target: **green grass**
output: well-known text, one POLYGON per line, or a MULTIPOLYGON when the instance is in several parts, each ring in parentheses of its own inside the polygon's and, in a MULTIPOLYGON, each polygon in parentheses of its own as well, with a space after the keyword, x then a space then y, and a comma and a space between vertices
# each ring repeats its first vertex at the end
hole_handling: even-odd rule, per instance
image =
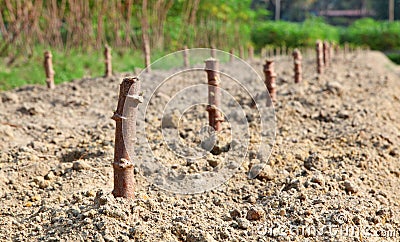
MULTIPOLYGON (((76 79, 80 79, 84 77, 98 77, 104 75, 104 63, 103 50, 88 52, 84 52, 78 49, 75 49, 67 52, 52 50, 53 60, 53 66, 55 73, 55 83, 58 84, 76 79)), ((7 66, 5 57, 0 63, 0 90, 9 90, 21 86, 29 84, 38 84, 45 85, 45 74, 43 64, 43 53, 45 49, 41 47, 35 47, 35 54, 29 59, 24 59, 20 57, 14 61, 12 65, 7 66)), ((142 54, 142 50, 132 50, 127 49, 123 50, 112 50, 112 57, 113 73, 130 72, 134 72, 135 68, 144 68, 144 59, 142 54)), ((162 69, 166 70, 183 65, 183 57, 179 54, 170 56, 157 63, 152 66, 153 69, 162 69)), ((155 51, 152 55, 152 63, 163 56, 167 53, 160 51, 155 51)), ((196 63, 203 63, 205 58, 202 54, 200 62, 196 60, 196 56, 191 56, 191 62, 196 63)), ((228 57, 220 62, 226 62, 228 57)))
MULTIPOLYGON (((104 75, 104 62, 103 51, 86 53, 78 50, 73 50, 68 52, 64 52, 52 50, 53 58, 53 66, 55 73, 55 83, 57 84, 75 79, 79 79, 83 77, 96 77, 104 75)), ((0 90, 8 90, 17 87, 29 84, 40 84, 45 85, 45 75, 43 65, 43 56, 44 48, 38 46, 35 50, 35 54, 29 59, 24 59, 20 57, 14 61, 12 65, 8 66, 4 58, 0 65, 0 90)), ((112 51, 113 72, 133 72, 136 67, 143 68, 142 54, 141 51, 124 50, 124 51, 112 51)))
MULTIPOLYGON (((86 52, 76 49, 66 52, 52 50, 53 58, 53 66, 55 73, 55 83, 58 84, 76 79, 80 79, 84 77, 96 77, 103 76, 104 72, 104 63, 103 50, 96 52, 86 52)), ((45 49, 41 47, 35 47, 35 54, 29 59, 25 59, 20 57, 14 61, 12 65, 7 66, 5 57, 0 64, 0 90, 9 90, 21 86, 29 84, 38 84, 45 85, 45 75, 43 65, 43 53, 45 49)), ((113 50, 112 55, 113 73, 132 72, 137 68, 144 68, 144 61, 141 50, 113 50)), ((167 70, 173 68, 178 67, 183 65, 183 58, 180 53, 174 55, 170 55, 161 61, 155 63, 152 67, 154 69, 160 69, 167 70)), ((204 63, 204 60, 207 58, 205 52, 200 52, 201 55, 196 55, 196 51, 189 56, 192 64, 204 63)), ((155 51, 152 55, 152 61, 155 61, 166 54, 160 51, 155 51)), ((229 58, 227 55, 219 55, 220 62, 227 62, 229 58)))

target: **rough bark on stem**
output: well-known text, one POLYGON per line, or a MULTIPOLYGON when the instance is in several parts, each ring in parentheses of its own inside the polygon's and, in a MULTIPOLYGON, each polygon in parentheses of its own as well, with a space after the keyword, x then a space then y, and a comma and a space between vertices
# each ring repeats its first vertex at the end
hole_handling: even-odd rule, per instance
POLYGON ((220 107, 221 91, 219 87, 220 79, 218 72, 219 70, 219 63, 217 59, 210 58, 205 61, 205 66, 206 64, 205 71, 207 72, 208 86, 208 103, 207 110, 209 114, 209 125, 214 128, 215 131, 221 131, 222 128, 221 123, 223 120, 222 116, 218 109, 220 107))
POLYGON ((52 53, 49 51, 45 51, 44 54, 44 66, 46 77, 46 82, 47 86, 49 89, 53 89, 55 88, 54 79, 54 75, 55 73, 53 68, 52 59, 52 53))
POLYGON ((118 101, 117 109, 114 113, 112 119, 116 121, 115 143, 113 167, 114 173, 114 188, 113 192, 114 197, 134 198, 135 184, 133 163, 127 151, 127 147, 133 145, 134 140, 136 137, 136 124, 137 106, 141 101, 141 97, 139 96, 140 86, 139 78, 134 77, 129 77, 124 79, 120 86, 119 100, 118 101), (131 135, 130 139, 124 140, 123 131, 123 120, 129 120, 129 130, 125 131, 131 135))
POLYGON ((274 71, 274 61, 272 60, 266 60, 263 71, 264 71, 265 79, 265 84, 270 95, 271 99, 272 100, 267 100, 267 106, 271 106, 272 104, 272 102, 276 101, 276 83, 275 85, 276 74, 274 71))
POLYGON ((302 57, 300 51, 297 49, 295 49, 292 54, 294 59, 294 79, 295 83, 297 83, 301 82, 302 78, 302 57))
POLYGON ((105 66, 105 77, 111 77, 112 75, 112 61, 111 48, 107 45, 106 45, 104 50, 105 66))

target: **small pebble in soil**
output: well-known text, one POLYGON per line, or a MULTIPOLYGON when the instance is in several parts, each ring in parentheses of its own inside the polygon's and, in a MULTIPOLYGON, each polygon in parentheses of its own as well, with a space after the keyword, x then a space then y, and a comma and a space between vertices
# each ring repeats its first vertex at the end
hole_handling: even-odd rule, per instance
POLYGON ((263 181, 270 181, 275 179, 276 175, 276 174, 270 165, 266 165, 266 164, 261 163, 259 164, 251 165, 250 172, 249 170, 248 177, 251 178, 256 178, 263 181))
POLYGON ((315 169, 321 171, 323 171, 327 169, 328 167, 328 163, 324 157, 320 154, 316 153, 312 153, 304 162, 304 167, 308 169, 309 170, 315 169))
POLYGON ((263 209, 258 207, 253 207, 248 210, 246 217, 247 220, 254 221, 262 219, 264 217, 265 213, 263 209))
POLYGON ((54 173, 51 171, 46 175, 45 176, 44 178, 47 180, 52 180, 56 177, 54 173))
POLYGON ((238 218, 242 216, 240 211, 236 209, 232 210, 230 212, 230 216, 233 220, 234 219, 238 218))
POLYGON ((83 170, 87 170, 91 168, 91 166, 84 161, 82 160, 78 160, 74 162, 73 165, 72 169, 78 171, 83 170))
POLYGON ((358 191, 358 187, 354 184, 347 180, 345 180, 343 184, 346 192, 351 193, 357 193, 358 191))
POLYGON ((244 229, 244 230, 249 228, 251 225, 251 223, 247 220, 243 218, 237 218, 236 221, 239 229, 244 229))

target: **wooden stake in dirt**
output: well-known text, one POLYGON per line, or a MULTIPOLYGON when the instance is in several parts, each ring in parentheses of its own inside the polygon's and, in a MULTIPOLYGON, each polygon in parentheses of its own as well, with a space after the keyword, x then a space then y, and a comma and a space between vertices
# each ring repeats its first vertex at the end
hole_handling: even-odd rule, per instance
POLYGON ((105 64, 105 77, 111 77, 112 75, 112 61, 111 48, 107 45, 106 44, 104 52, 105 64))
POLYGON ((288 50, 289 49, 285 46, 282 47, 282 52, 281 50, 282 55, 286 56, 290 56, 289 55, 290 52, 287 52, 288 50))
POLYGON ((264 46, 261 50, 261 55, 260 53, 261 57, 260 55, 261 59, 262 59, 266 58, 267 54, 267 51, 265 47, 264 46))
POLYGON ((189 51, 187 46, 185 44, 183 51, 184 67, 187 68, 190 66, 189 61, 189 51))
MULTIPOLYGON (((288 50, 287 48, 288 53, 291 53, 292 53, 292 55, 294 50, 292 48, 288 47, 288 50)), ((296 47, 295 51, 297 49, 296 47)), ((289 54, 288 54, 288 55, 289 55, 289 54)))
POLYGON ((302 57, 300 51, 297 49, 295 49, 292 54, 294 59, 294 77, 295 83, 297 83, 301 82, 302 78, 302 57))
POLYGON ((250 60, 254 60, 254 50, 253 46, 249 46, 248 49, 248 59, 250 60))
POLYGON ((239 58, 244 59, 244 50, 243 46, 240 46, 239 49, 239 58))
POLYGON ((46 77, 46 82, 47 86, 49 89, 53 89, 55 88, 54 79, 54 75, 55 73, 53 69, 52 58, 52 53, 49 51, 45 51, 44 54, 44 66, 46 77))
POLYGON ((151 64, 150 49, 149 40, 144 40, 143 47, 143 49, 145 57, 145 65, 146 71, 147 73, 151 72, 151 64))
POLYGON ((268 50, 268 57, 272 58, 274 55, 274 49, 271 47, 269 47, 268 50))
POLYGON ((324 65, 325 67, 329 67, 330 63, 330 46, 328 41, 324 41, 323 44, 323 57, 324 65))
POLYGON ((229 52, 230 54, 229 62, 232 63, 234 60, 234 50, 232 47, 229 52))
POLYGON ((120 86, 119 100, 118 101, 117 109, 114 113, 112 119, 116 121, 115 141, 114 158, 113 164, 114 174, 114 188, 113 192, 114 197, 134 198, 135 183, 134 176, 134 170, 133 163, 127 151, 126 147, 129 147, 134 144, 132 142, 136 136, 136 118, 138 110, 137 105, 143 101, 142 97, 140 95, 139 97, 140 85, 139 79, 135 77, 129 77, 124 79, 120 86), (128 133, 133 136, 124 142, 122 126, 123 119, 129 119, 130 123, 128 133), (124 105, 128 104, 128 106, 124 109, 124 105), (124 113, 130 116, 124 117, 124 113))
POLYGON ((324 61, 323 58, 323 45, 321 41, 319 39, 316 43, 316 47, 317 61, 317 70, 318 74, 322 74, 323 72, 324 61))
POLYGON ((278 46, 276 49, 276 56, 280 56, 281 54, 281 47, 278 46))
POLYGON ((332 61, 335 56, 335 50, 336 44, 333 42, 330 43, 329 52, 330 61, 332 64, 332 61))
POLYGON ((334 49, 334 54, 336 57, 339 56, 340 48, 341 47, 337 44, 335 44, 334 49))
POLYGON ((205 61, 205 71, 207 72, 208 86, 208 102, 207 111, 209 114, 209 125, 214 128, 214 130, 218 132, 222 130, 221 122, 223 122, 223 118, 218 108, 220 107, 221 91, 219 87, 220 79, 218 72, 219 70, 219 63, 217 59, 210 58, 205 61))
POLYGON ((346 56, 349 52, 350 51, 349 44, 350 43, 346 42, 345 41, 344 46, 343 53, 345 59, 346 57, 346 56))
POLYGON ((211 56, 212 58, 216 58, 216 50, 215 46, 212 46, 211 49, 211 56))
POLYGON ((276 101, 276 87, 275 80, 277 75, 276 74, 274 71, 274 61, 272 60, 266 60, 263 71, 264 71, 265 77, 265 84, 270 95, 271 98, 272 99, 267 101, 267 106, 271 106, 273 104, 269 101, 275 102, 273 101, 276 101))

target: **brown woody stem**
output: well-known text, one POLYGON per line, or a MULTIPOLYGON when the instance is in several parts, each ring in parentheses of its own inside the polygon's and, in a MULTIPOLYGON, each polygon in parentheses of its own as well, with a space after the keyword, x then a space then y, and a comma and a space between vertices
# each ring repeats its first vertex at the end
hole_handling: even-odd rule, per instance
POLYGON ((297 83, 301 82, 302 78, 302 57, 300 51, 297 49, 296 48, 293 52, 294 64, 294 73, 295 73, 294 77, 295 83, 297 83))
POLYGON ((316 43, 316 47, 317 61, 317 70, 318 74, 322 74, 323 72, 324 61, 323 58, 323 45, 321 41, 319 39, 316 43))
POLYGON ((53 69, 52 58, 52 53, 49 51, 45 51, 44 54, 44 66, 46 77, 46 83, 48 88, 50 89, 54 89, 55 85, 54 84, 54 75, 55 73, 53 69))
POLYGON ((323 43, 323 59, 325 67, 329 67, 330 63, 330 47, 329 42, 325 41, 323 43))
POLYGON ((104 52, 105 62, 105 77, 111 77, 112 75, 112 60, 111 49, 110 47, 106 45, 105 48, 104 52))
POLYGON ((220 107, 221 91, 219 87, 220 80, 218 72, 219 68, 219 63, 217 59, 210 58, 205 61, 206 67, 205 69, 207 73, 208 83, 208 93, 209 105, 207 106, 207 110, 209 114, 209 125, 213 127, 217 132, 222 130, 221 122, 223 122, 222 116, 218 108, 220 107))
POLYGON ((136 126, 137 106, 141 99, 139 95, 140 87, 139 79, 135 77, 124 78, 124 79, 120 86, 119 98, 117 108, 112 118, 116 121, 115 144, 113 167, 114 171, 114 189, 112 193, 115 197, 134 198, 135 184, 133 163, 126 149, 134 144, 132 142, 136 137, 136 126), (123 120, 129 120, 129 124, 126 131, 127 134, 131 135, 130 138, 124 141, 123 131, 123 120))

